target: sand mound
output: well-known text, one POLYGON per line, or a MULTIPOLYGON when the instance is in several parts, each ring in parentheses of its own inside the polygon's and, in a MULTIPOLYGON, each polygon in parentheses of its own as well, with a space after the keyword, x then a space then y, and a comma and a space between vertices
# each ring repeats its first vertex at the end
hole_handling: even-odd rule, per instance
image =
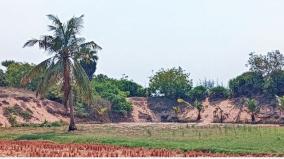
POLYGON ((37 124, 45 122, 45 120, 49 122, 53 122, 62 120, 68 122, 67 118, 64 114, 64 108, 62 104, 45 99, 40 99, 36 98, 34 93, 23 89, 9 88, 0 88, 0 125, 3 127, 7 127, 11 126, 11 120, 16 120, 16 124, 31 123, 37 124))
MULTIPOLYGON (((137 122, 195 122, 197 118, 197 111, 195 108, 182 105, 173 100, 171 100, 164 98, 150 98, 138 97, 128 98, 128 100, 133 104, 133 110, 131 114, 132 121, 137 122), (174 107, 179 107, 179 111, 177 113, 174 109, 174 107)), ((204 109, 201 113, 201 119, 199 122, 204 124, 209 123, 218 123, 222 122, 227 123, 251 123, 251 115, 247 108, 240 103, 240 99, 231 99, 215 101, 210 101, 207 99, 203 101, 204 109)), ((284 123, 284 117, 280 115, 279 111, 274 108, 271 105, 263 104, 262 103, 260 112, 256 115, 256 122, 261 123, 284 123)))

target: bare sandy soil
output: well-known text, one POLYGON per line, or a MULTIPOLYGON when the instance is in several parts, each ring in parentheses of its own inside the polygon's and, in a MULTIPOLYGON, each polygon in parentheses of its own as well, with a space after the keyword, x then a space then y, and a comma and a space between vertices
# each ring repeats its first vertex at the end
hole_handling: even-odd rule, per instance
POLYGON ((44 141, 0 141, 0 156, 3 157, 11 156, 18 157, 201 157, 199 156, 213 157, 241 156, 269 157, 273 155, 261 154, 233 154, 211 153, 207 152, 195 151, 184 152, 175 150, 155 149, 137 148, 133 148, 118 146, 90 144, 57 144, 52 142, 44 141))
MULTIPOLYGON (((127 99, 133 104, 133 110, 131 114, 131 121, 136 122, 176 122, 196 122, 198 111, 191 106, 186 106, 170 100, 166 99, 161 99, 159 100, 151 98, 137 97, 127 99), (180 111, 176 113, 172 107, 179 107, 180 111)), ((219 122, 228 123, 251 123, 251 114, 248 109, 244 105, 240 104, 239 99, 231 99, 216 101, 210 101, 207 99, 203 101, 204 109, 201 113, 201 120, 197 122, 205 124, 208 123, 221 123, 219 122)), ((256 116, 256 123, 268 123, 279 124, 284 122, 284 116, 280 116, 279 110, 275 109, 270 105, 262 104, 260 111, 256 116)))
POLYGON ((23 111, 27 111, 32 113, 32 118, 27 121, 21 116, 13 114, 16 118, 17 123, 21 124, 24 123, 32 123, 36 124, 43 123, 45 120, 49 122, 59 121, 61 120, 67 122, 67 118, 64 114, 64 109, 63 105, 60 104, 46 99, 42 99, 36 98, 34 93, 33 92, 22 89, 8 88, 1 88, 0 86, 0 125, 3 127, 8 127, 11 125, 8 119, 4 114, 4 109, 8 107, 12 108, 16 106, 16 107, 20 107, 23 111))

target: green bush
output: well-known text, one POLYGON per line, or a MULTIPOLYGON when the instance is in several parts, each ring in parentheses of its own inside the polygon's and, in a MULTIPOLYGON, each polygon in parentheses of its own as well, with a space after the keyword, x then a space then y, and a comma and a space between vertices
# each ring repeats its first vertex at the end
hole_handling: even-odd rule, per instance
POLYGON ((2 62, 2 65, 6 67, 7 68, 6 75, 6 81, 8 86, 12 87, 21 88, 19 87, 24 87, 28 89, 33 91, 37 89, 38 83, 40 79, 40 77, 36 78, 30 82, 30 83, 25 86, 22 85, 21 82, 22 78, 31 71, 34 66, 30 64, 26 63, 14 62, 2 62))
POLYGON ((7 117, 8 120, 12 127, 16 127, 18 124, 17 119, 16 121, 16 116, 15 115, 11 115, 7 117))
POLYGON ((214 87, 209 90, 209 97, 211 100, 226 99, 230 96, 230 94, 229 90, 222 86, 216 86, 218 87, 214 87))
POLYGON ((64 122, 62 120, 53 122, 48 122, 46 119, 44 122, 38 125, 34 125, 37 127, 60 127, 64 125, 64 122))
POLYGON ((49 89, 47 95, 47 99, 61 103, 63 103, 63 93, 60 88, 59 88, 55 86, 50 88, 49 89))
POLYGON ((116 82, 120 90, 125 91, 123 92, 128 92, 128 96, 131 97, 145 97, 146 95, 146 90, 140 85, 134 82, 127 79, 119 79, 121 80, 117 80, 116 82))
POLYGON ((171 98, 183 98, 187 97, 188 92, 190 91, 192 86, 192 82, 189 78, 189 74, 184 72, 184 71, 180 66, 179 68, 163 69, 157 72, 154 76, 150 77, 149 89, 152 95, 157 96, 163 96, 171 98))
POLYGON ((7 86, 6 75, 2 69, 0 69, 0 87, 2 87, 7 86))
POLYGON ((263 91, 264 80, 261 74, 262 73, 251 72, 247 72, 229 81, 229 87, 231 91, 233 96, 237 97, 242 96, 252 96, 261 94, 263 91))
POLYGON ((4 116, 8 118, 8 120, 11 116, 15 116, 16 115, 22 117, 25 121, 29 121, 32 117, 32 113, 33 114, 31 110, 27 109, 27 110, 22 109, 20 106, 16 105, 12 107, 7 107, 3 108, 3 112, 4 116))
POLYGON ((112 79, 107 78, 107 76, 101 75, 97 76, 96 75, 92 81, 92 83, 94 90, 95 90, 94 95, 98 95, 105 99, 106 99, 112 103, 111 111, 125 115, 126 114, 132 110, 132 106, 131 105, 126 99, 126 98, 129 94, 129 92, 125 92, 119 89, 119 86, 115 84, 114 83, 112 79))
POLYGON ((196 100, 200 101, 205 99, 206 98, 208 94, 207 89, 203 86, 199 86, 195 87, 191 90, 190 91, 188 95, 191 101, 195 101, 196 100))

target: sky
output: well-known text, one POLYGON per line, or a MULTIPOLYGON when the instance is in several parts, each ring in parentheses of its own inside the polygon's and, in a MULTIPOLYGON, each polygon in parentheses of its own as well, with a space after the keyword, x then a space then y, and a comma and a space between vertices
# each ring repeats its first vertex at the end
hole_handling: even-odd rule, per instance
POLYGON ((217 80, 225 85, 233 78, 247 70, 246 65, 250 51, 263 54, 269 51, 276 50, 284 51, 284 0, 278 0, 162 0, 24 0, 0 0, 0 61, 9 59, 36 64, 47 58, 48 54, 36 47, 32 48, 23 48, 23 43, 32 38, 38 38, 42 35, 48 33, 46 26, 50 23, 46 15, 51 14, 57 15, 63 22, 74 16, 84 15, 84 28, 81 34, 88 40, 97 42, 103 49, 98 54, 99 58, 98 67, 96 74, 102 73, 114 78, 121 78, 123 74, 144 86, 148 85, 149 77, 162 68, 169 68, 181 66, 185 71, 189 73, 195 84, 204 79, 217 80))

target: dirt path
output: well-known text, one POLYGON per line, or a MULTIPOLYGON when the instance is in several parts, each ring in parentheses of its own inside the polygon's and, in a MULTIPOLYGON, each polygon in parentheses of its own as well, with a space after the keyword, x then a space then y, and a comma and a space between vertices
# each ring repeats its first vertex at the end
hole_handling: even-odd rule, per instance
POLYGON ((200 156, 215 157, 238 156, 255 156, 253 157, 261 156, 270 157, 271 155, 260 154, 250 155, 242 154, 244 155, 232 155, 217 153, 213 153, 192 151, 184 153, 184 152, 172 150, 158 149, 134 148, 125 147, 117 146, 92 144, 57 144, 53 142, 43 141, 0 141, 0 156, 10 156, 33 157, 196 157, 200 156))

